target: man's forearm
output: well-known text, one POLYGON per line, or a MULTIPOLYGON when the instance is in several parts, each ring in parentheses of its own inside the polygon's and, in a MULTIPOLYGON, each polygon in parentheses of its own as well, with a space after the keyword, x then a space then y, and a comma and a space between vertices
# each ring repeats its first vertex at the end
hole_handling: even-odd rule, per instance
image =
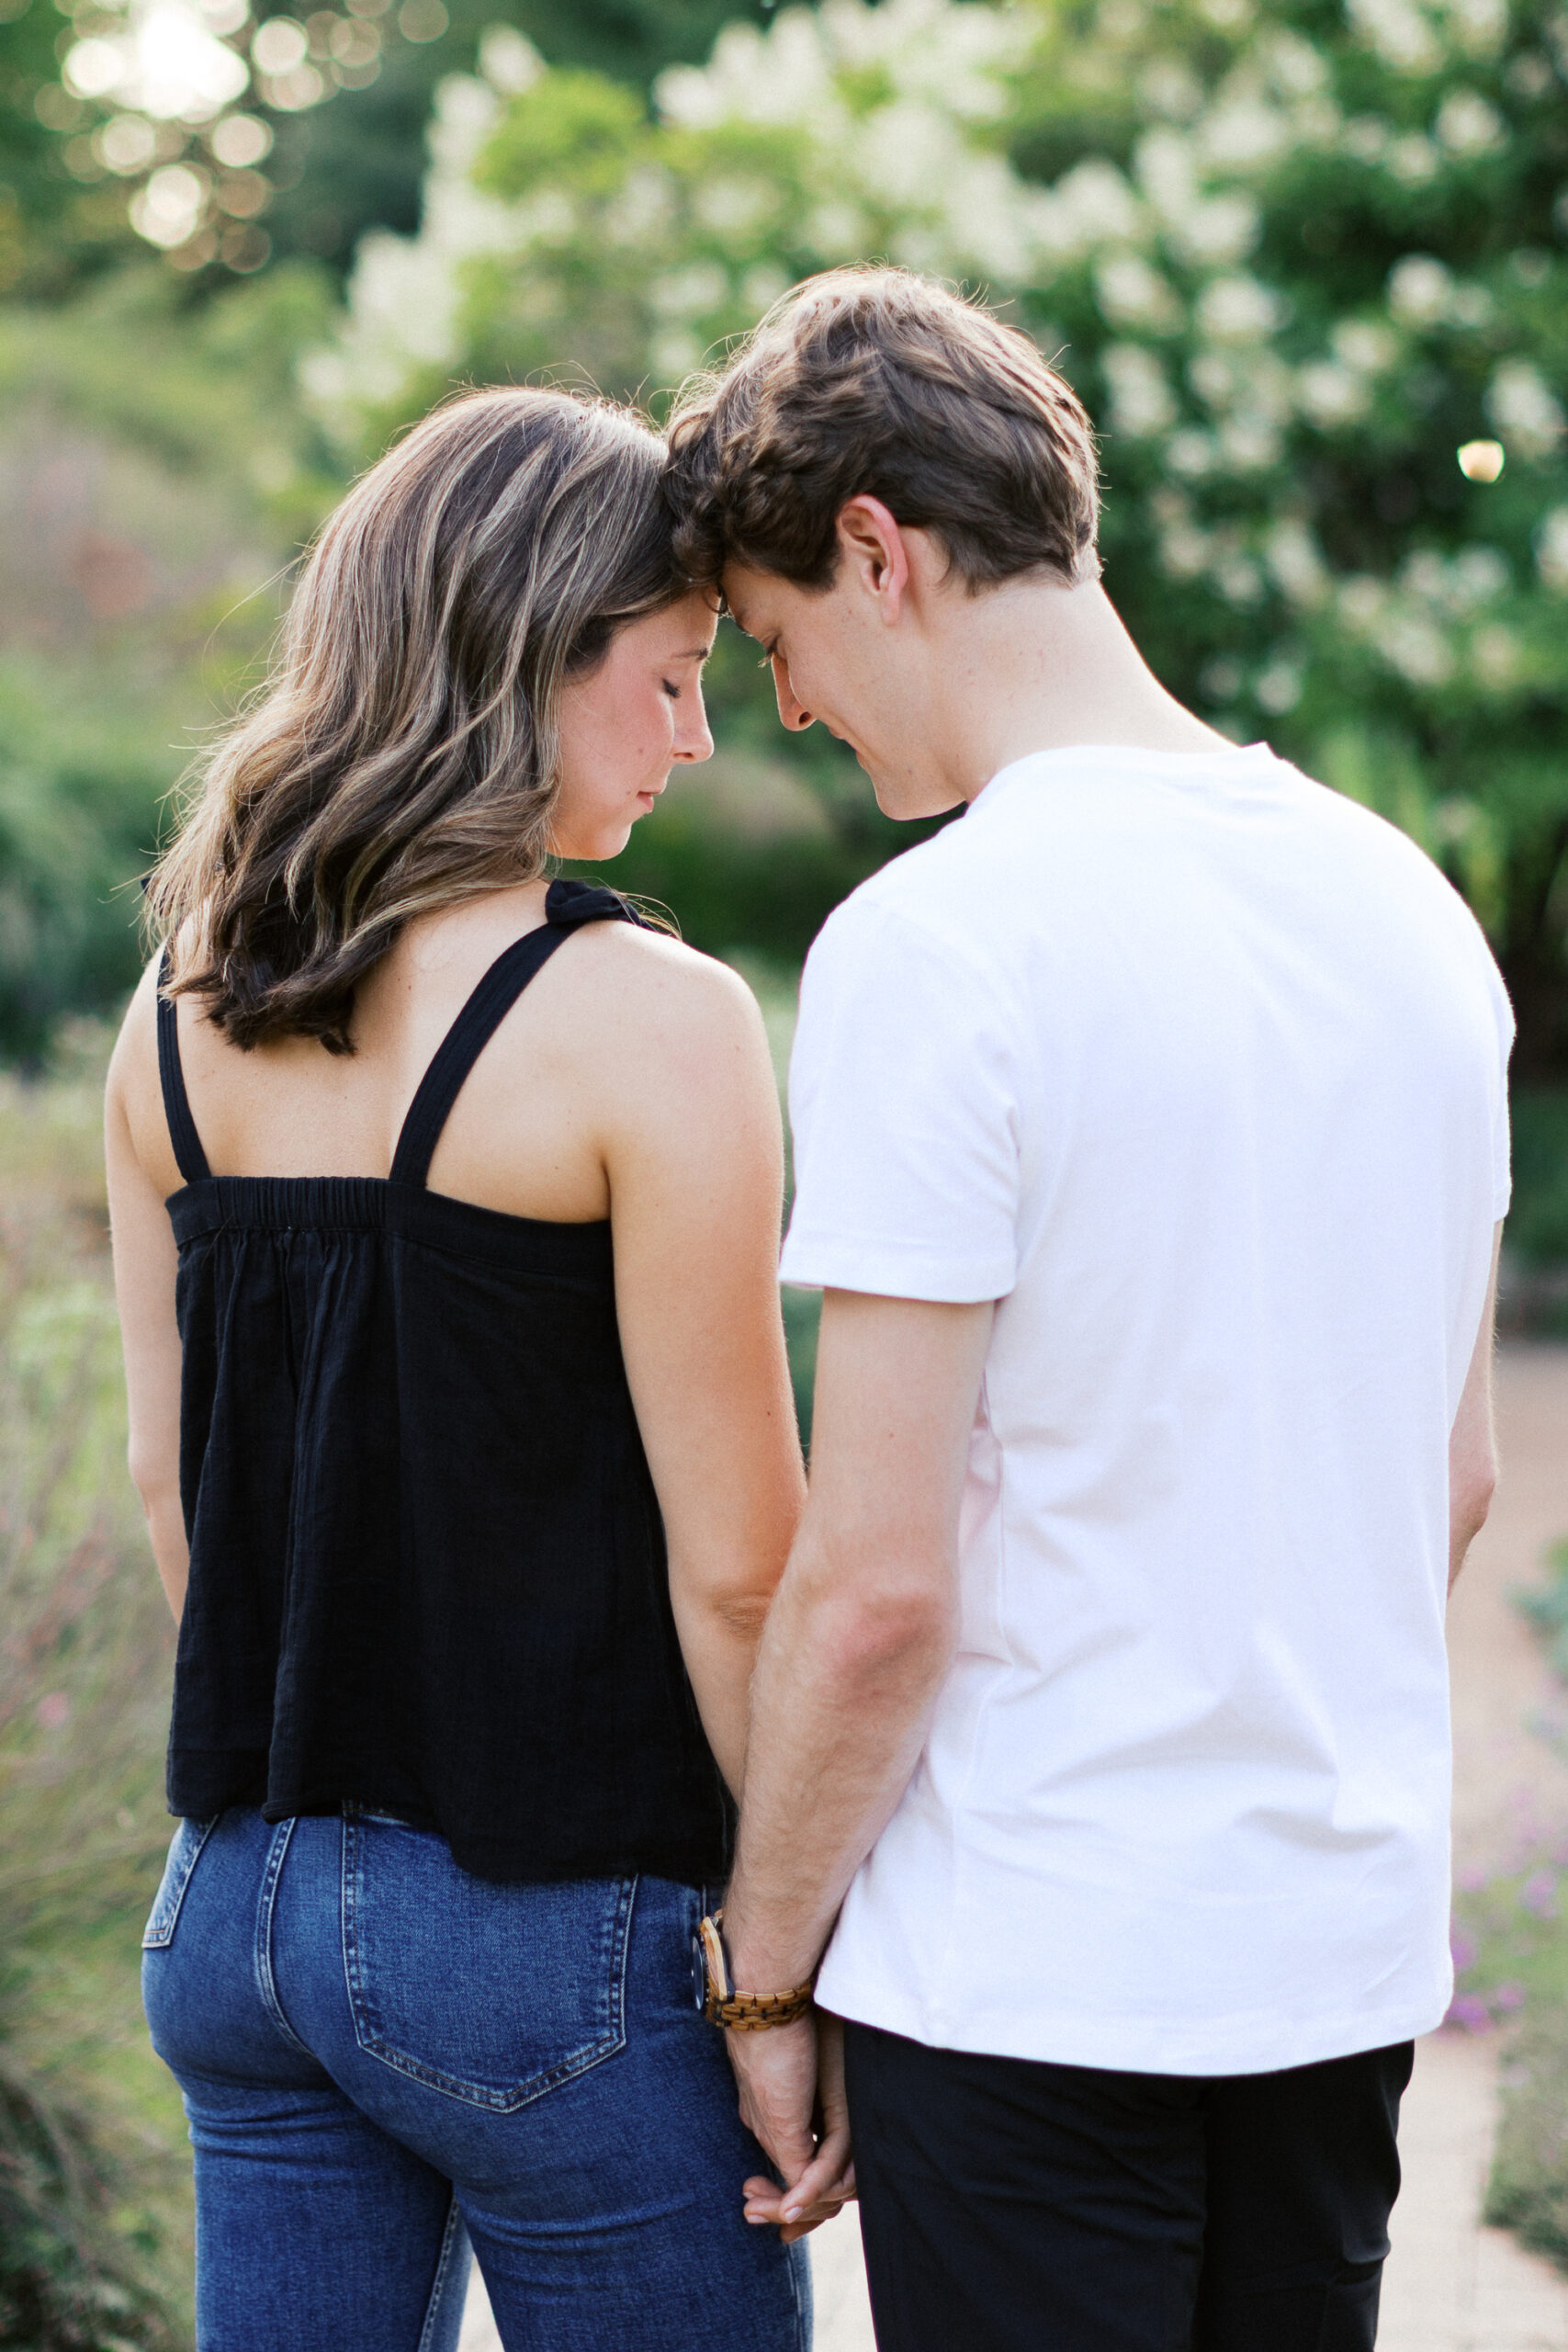
POLYGON ((726 1902, 726 1934, 738 1988, 769 1993, 801 1982, 814 1968, 852 1875, 897 1805, 918 1760, 931 1704, 953 1656, 956 1627, 951 1574, 919 1577, 860 1561, 855 1574, 840 1573, 811 1529, 808 1515, 764 1633, 754 1681, 744 1812, 736 1869, 726 1902))

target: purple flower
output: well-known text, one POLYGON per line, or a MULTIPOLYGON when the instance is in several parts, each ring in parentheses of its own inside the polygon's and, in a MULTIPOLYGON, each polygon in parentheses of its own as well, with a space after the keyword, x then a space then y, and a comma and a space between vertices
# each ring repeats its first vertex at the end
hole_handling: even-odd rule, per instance
POLYGON ((1476 1959, 1476 1946, 1474 1940, 1461 1928, 1455 1925, 1450 1928, 1450 1951, 1455 1973, 1461 1975, 1471 1968, 1476 1959))
POLYGON ((1473 1994, 1461 1994, 1455 1997, 1444 2020, 1446 2026, 1461 2029, 1473 2034, 1483 2034, 1491 2030, 1493 2019, 1484 2001, 1473 1994))
POLYGON ((1487 1885, 1487 1874, 1484 1869, 1478 1865, 1472 1865, 1455 1873, 1455 1885, 1462 1893, 1479 1893, 1487 1885))
POLYGON ((1506 2014, 1516 2012, 1524 2006, 1526 1999, 1524 1988, 1517 1983, 1507 1982, 1494 1988, 1491 1996, 1491 2005, 1495 2014, 1506 2014))
POLYGON ((1555 1871, 1543 1868, 1534 1872, 1520 1889, 1518 1898, 1519 1905, 1541 1919, 1556 1917, 1557 1878, 1555 1871))

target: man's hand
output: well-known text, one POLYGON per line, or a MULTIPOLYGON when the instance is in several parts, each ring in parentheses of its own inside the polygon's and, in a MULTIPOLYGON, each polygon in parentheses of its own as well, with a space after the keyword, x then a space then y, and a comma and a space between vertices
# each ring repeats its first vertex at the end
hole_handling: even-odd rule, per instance
POLYGON ((771 2158, 784 2184, 759 2175, 745 2183, 745 2215, 750 2223, 778 2225, 784 2243, 792 2243, 837 2213, 855 2191, 843 2077, 841 2023, 820 2012, 785 2027, 755 2033, 730 2032, 726 2036, 740 2091, 740 2115, 771 2158))

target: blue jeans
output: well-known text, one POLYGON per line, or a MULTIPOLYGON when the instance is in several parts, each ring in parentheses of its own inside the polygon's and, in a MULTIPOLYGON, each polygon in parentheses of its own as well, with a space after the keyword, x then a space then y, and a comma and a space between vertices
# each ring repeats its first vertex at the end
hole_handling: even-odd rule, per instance
POLYGON ((249 1809, 179 1825, 145 1938, 143 1993, 154 2045, 182 2086, 195 2154, 198 2352, 454 2352, 473 2245, 509 2352, 682 2352, 708 2342, 732 2352, 808 2352, 812 2327, 807 2251, 742 2220, 741 2182, 766 2165, 740 2122, 723 2041, 693 2007, 689 1951, 701 1891, 652 1878, 494 1886, 458 1871, 443 1839, 353 1807, 341 1817, 302 1817, 273 1826, 249 1809))

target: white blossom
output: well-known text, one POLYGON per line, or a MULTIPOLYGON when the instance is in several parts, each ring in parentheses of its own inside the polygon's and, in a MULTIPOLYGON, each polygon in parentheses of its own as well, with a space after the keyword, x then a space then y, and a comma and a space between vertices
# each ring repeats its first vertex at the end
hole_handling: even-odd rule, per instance
POLYGON ((1222 461, 1234 471, 1242 473, 1266 469, 1277 464, 1282 452, 1281 439, 1273 418, 1261 409, 1249 408, 1237 411, 1220 425, 1216 441, 1222 461))
POLYGON ((1387 155, 1393 135, 1389 124, 1378 116, 1362 115, 1348 119, 1341 125, 1340 144, 1344 151, 1361 162, 1371 164, 1382 162, 1387 155))
POLYGON ((1476 91, 1462 88, 1450 91, 1443 101, 1433 126, 1438 141, 1455 154, 1469 156, 1495 152, 1506 143, 1506 126, 1495 107, 1476 91))
POLYGON ((1209 562, 1211 549, 1208 536, 1190 522, 1178 522, 1166 526, 1160 534, 1159 548, 1161 567, 1174 578, 1194 579, 1202 575, 1209 562))
POLYGON ((694 214, 701 223, 722 235, 739 238, 755 231, 773 212, 776 199, 774 190, 761 180, 729 175, 705 181, 695 190, 693 200, 694 214))
POLYGON ((1457 663, 1454 650, 1447 636, 1428 617, 1397 605, 1386 616, 1377 639, 1377 648, 1386 662, 1413 685, 1428 688, 1442 685, 1452 676, 1457 663))
POLYGON ((1446 13, 1449 30, 1461 47, 1472 56, 1492 56, 1501 48, 1509 31, 1508 0, 1447 0, 1446 13))
POLYGON ((1260 57, 1271 83, 1282 96, 1295 99, 1322 93, 1328 83, 1328 67, 1321 51, 1306 39, 1287 28, 1279 28, 1266 37, 1259 46, 1260 57))
POLYGON ((805 227, 813 247, 830 264, 858 259, 864 254, 869 237, 869 223, 861 207, 842 198, 830 198, 813 207, 805 227))
POLYGON ((1285 308, 1280 296, 1254 277, 1238 273, 1213 279, 1200 296, 1197 306, 1198 323, 1203 332, 1218 340, 1241 342, 1258 339, 1270 334, 1282 321, 1285 308))
POLYGON ((1109 254, 1097 265, 1094 282, 1097 305, 1104 318, 1113 325, 1161 325, 1173 323, 1179 311, 1171 287, 1141 255, 1128 251, 1109 254))
POLYGON ((1443 262, 1428 254, 1416 254, 1404 256, 1391 270, 1387 281, 1388 300, 1393 314, 1404 323, 1418 326, 1429 325, 1447 318, 1456 285, 1452 273, 1443 262))
POLYGON ((1233 605, 1242 608, 1251 607, 1260 602, 1265 592, 1265 582, 1260 568, 1250 556, 1238 552, 1226 552, 1211 567, 1210 577, 1221 594, 1233 605))
POLYGON ((1133 439, 1145 439, 1167 431, 1176 420, 1177 404, 1168 379, 1156 356, 1141 345, 1114 343, 1101 353, 1100 363, 1111 394, 1111 430, 1133 439))
POLYGON ((1199 479, 1212 472, 1216 465, 1218 453, 1214 435, 1195 427, 1185 427, 1174 433, 1167 446, 1166 456, 1168 465, 1178 474, 1191 479, 1199 479))
POLYGON ((1499 550, 1483 545, 1465 548, 1450 560, 1432 548, 1413 550, 1400 569, 1399 586, 1447 618, 1462 618, 1487 603, 1495 602, 1508 588, 1510 577, 1507 562, 1499 550))
POLYGON ((666 384, 676 384, 698 367, 705 356, 703 344, 697 336, 685 329, 669 328, 654 335, 650 355, 656 374, 666 384))
POLYGON ((1331 428, 1346 424, 1365 414, 1371 398, 1367 378, 1338 361, 1326 360, 1310 363, 1300 369, 1296 379, 1299 401, 1303 413, 1321 426, 1331 428))
POLYGON ((1137 201, 1122 175, 1108 162, 1091 158, 1072 168, 1049 189, 1039 191, 1030 210, 1035 240, 1046 259, 1072 260, 1107 245, 1131 240, 1138 232, 1142 219, 1137 201))
POLYGON ((1535 536, 1536 562, 1540 577, 1546 585, 1561 593, 1568 594, 1568 505, 1561 505, 1548 511, 1538 526, 1535 536))
POLYGON ((1354 319, 1337 322, 1329 339, 1335 354, 1346 366, 1365 374, 1377 374, 1391 367, 1399 355, 1399 342, 1382 322, 1374 320, 1354 319))
POLYGON ((1292 143, 1290 119, 1258 93, 1242 90, 1220 104, 1205 119, 1198 131, 1203 157, 1211 165, 1234 169, 1252 167, 1275 158, 1292 143))
POLYGON ((1300 660, 1280 655, 1271 661, 1258 674, 1254 683, 1253 693, 1260 707, 1274 715, 1282 715, 1294 707, 1301 698, 1304 683, 1304 673, 1300 660))
POLYGON ((1441 64, 1441 46, 1427 13, 1414 0, 1347 0, 1347 15, 1359 37, 1394 71, 1405 74, 1428 74, 1441 64))
POLYGON ((1472 606, 1492 602, 1506 594, 1511 583, 1511 569, 1502 551, 1483 543, 1461 549, 1451 560, 1450 570, 1463 602, 1472 606))
POLYGON ((1430 139, 1420 133, 1411 133, 1393 141, 1388 152, 1388 167, 1396 178, 1409 185, 1423 185, 1437 176, 1440 161, 1438 149, 1430 139))
POLYGON ((649 288, 649 302, 657 315, 669 320, 696 320, 716 309, 729 292, 727 274, 713 262, 698 262, 674 272, 666 272, 653 278, 649 288))
POLYGON ((478 59, 480 78, 502 96, 514 96, 531 86, 545 69, 538 50, 513 27, 504 23, 491 26, 482 35, 479 45, 478 59))
POLYGON ((1385 583, 1371 575, 1359 574, 1348 577, 1339 584, 1335 600, 1341 621, 1356 635, 1370 635, 1380 624, 1389 604, 1389 592, 1385 583))
POLYGON ((1139 78, 1138 92, 1143 110, 1180 121, 1189 120, 1201 110, 1203 101, 1203 89, 1195 74, 1175 59, 1156 59, 1139 78))
POLYGON ((1264 552, 1268 567, 1277 584, 1291 602, 1309 609, 1322 604, 1331 589, 1330 576, 1316 540, 1303 522, 1287 518, 1276 524, 1267 535, 1264 552))
POLYGON ((1485 396, 1485 410, 1507 446, 1529 458, 1550 457, 1560 446, 1568 428, 1568 414, 1535 368, 1523 360, 1503 362, 1494 373, 1485 396))

